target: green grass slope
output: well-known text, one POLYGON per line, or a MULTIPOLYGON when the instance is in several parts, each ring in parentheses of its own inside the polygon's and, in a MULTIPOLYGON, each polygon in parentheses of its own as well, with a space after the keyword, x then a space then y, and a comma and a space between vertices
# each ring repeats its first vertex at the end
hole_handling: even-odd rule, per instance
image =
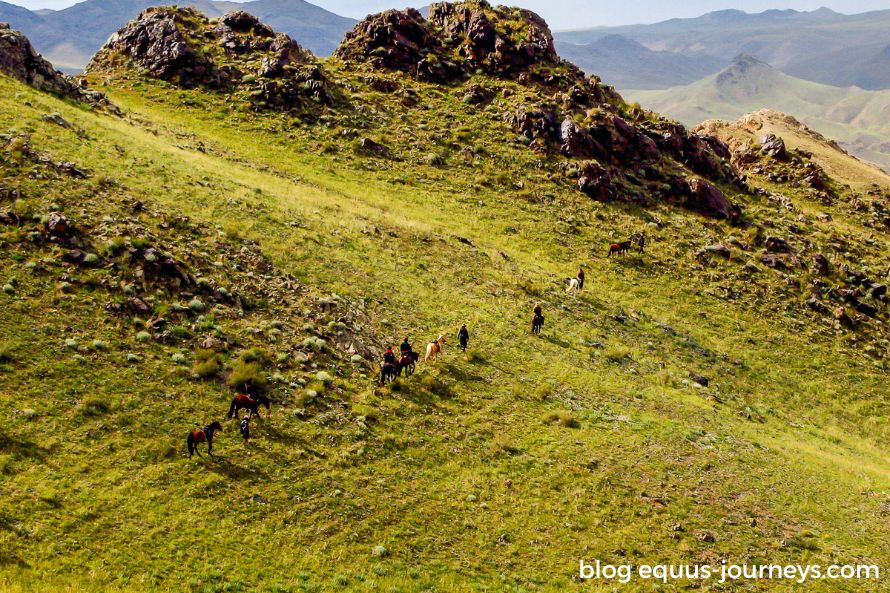
MULTIPOLYGON (((797 207, 793 213, 765 197, 738 195, 753 226, 743 230, 671 207, 594 203, 549 170, 554 158, 527 150, 500 116, 462 101, 463 89, 424 84, 393 74, 408 101, 393 110, 392 96, 361 85, 355 72, 334 60, 324 63, 331 79, 355 84, 350 118, 324 114, 312 123, 290 114, 249 111, 208 90, 185 91, 137 77, 107 80, 109 95, 127 114, 122 118, 87 111, 0 76, 0 131, 4 131, 0 208, 17 214, 21 223, 1 226, 0 471, 0 588, 11 591, 590 591, 576 577, 579 558, 618 562, 858 562, 888 566, 890 474, 885 326, 879 317, 846 329, 804 307, 809 268, 774 270, 757 263, 763 232, 786 235, 801 255, 818 250, 877 277, 886 274, 887 234, 868 227, 846 201, 827 207, 800 189, 780 188, 797 207), (187 460, 183 441, 189 429, 224 416, 236 384, 245 377, 268 386, 274 406, 253 424, 254 442, 246 448, 228 420, 216 443, 217 457, 187 460), (448 344, 443 361, 420 365, 416 375, 381 389, 372 377, 381 346, 410 335, 417 346, 442 332, 451 338, 465 321, 474 336, 466 356, 448 344), (195 288, 142 282, 134 262, 152 244, 196 275, 195 288), (47 240, 44 228, 52 211, 71 219, 89 261, 72 264, 70 248, 47 240), (643 230, 651 240, 647 254, 608 259, 606 244, 643 230), (561 281, 581 264, 589 271, 583 295, 569 298, 561 281), (398 160, 361 151, 355 130, 390 146, 398 160), (548 319, 540 339, 529 335, 530 308, 542 301, 548 319), (719 241, 733 247, 727 260, 695 257, 696 250, 719 241), (135 292, 150 310, 113 312, 135 292), (42 117, 55 112, 75 127, 64 129, 42 117), (72 178, 67 161, 86 173, 72 178)), ((522 93, 524 87, 477 74, 468 82, 508 87, 498 102, 522 93)), ((738 590, 792 591, 793 583, 750 582, 738 590)), ((823 580, 807 586, 812 591, 840 591, 845 585, 823 580)), ((882 582, 862 582, 857 590, 880 591, 882 582)))
POLYGON ((686 86, 654 91, 622 91, 627 98, 640 102, 646 107, 675 118, 691 126, 708 119, 734 120, 747 113, 761 109, 770 109, 792 115, 819 132, 837 141, 855 155, 875 163, 890 171, 890 154, 887 141, 889 135, 890 91, 868 91, 855 87, 834 87, 794 78, 750 57, 742 57, 726 70, 686 86))

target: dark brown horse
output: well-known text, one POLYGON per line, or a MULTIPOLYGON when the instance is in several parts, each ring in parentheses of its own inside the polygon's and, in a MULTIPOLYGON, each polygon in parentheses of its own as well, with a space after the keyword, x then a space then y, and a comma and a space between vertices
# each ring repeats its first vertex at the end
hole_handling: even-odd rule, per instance
POLYGON ((231 403, 227 418, 231 419, 236 417, 237 413, 242 409, 247 409, 251 414, 251 416, 255 415, 260 418, 258 410, 261 404, 270 410, 270 400, 266 397, 262 395, 256 395, 252 396, 243 394, 239 394, 234 397, 231 403))
POLYGON ((541 330, 544 324, 544 317, 541 313, 536 313, 533 318, 532 325, 532 330, 534 335, 540 335, 541 330))
POLYGON ((391 382, 397 378, 400 372, 400 368, 398 364, 389 362, 386 362, 381 365, 380 384, 382 385, 388 382, 391 382))
POLYGON ((193 454, 197 452, 200 457, 201 455, 197 447, 198 444, 206 442, 208 446, 208 454, 212 456, 213 435, 218 431, 222 431, 222 426, 219 421, 215 421, 210 424, 200 429, 195 429, 190 432, 187 438, 187 444, 190 460, 193 454))
POLYGON ((414 352, 405 352, 399 360, 397 367, 397 376, 401 375, 403 370, 406 377, 407 377, 414 373, 419 354, 414 352))

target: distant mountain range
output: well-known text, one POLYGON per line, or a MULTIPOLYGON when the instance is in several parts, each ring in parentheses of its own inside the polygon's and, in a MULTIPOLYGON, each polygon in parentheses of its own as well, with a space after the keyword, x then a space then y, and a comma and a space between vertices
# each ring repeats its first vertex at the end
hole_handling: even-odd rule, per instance
MULTIPOLYGON (((21 7, 0 1, 0 20, 25 33, 37 49, 57 67, 70 72, 80 70, 109 36, 148 7, 166 3, 156 0, 88 0, 59 11, 30 11, 21 7)), ((258 0, 242 3, 207 0, 189 0, 179 4, 196 7, 210 17, 217 17, 230 10, 238 9, 250 12, 279 31, 287 33, 315 54, 323 56, 331 54, 343 37, 357 22, 353 19, 340 16, 302 0, 258 0)))
POLYGON ((635 25, 556 33, 558 50, 588 71, 602 76, 605 82, 615 85, 621 90, 663 88, 685 84, 716 72, 740 53, 751 54, 794 77, 835 86, 858 86, 865 89, 877 90, 890 88, 890 9, 854 15, 844 15, 825 8, 814 11, 772 10, 755 15, 736 10, 717 11, 692 19, 674 19, 651 25, 635 25))
POLYGON ((719 70, 727 64, 725 60, 709 56, 690 56, 668 51, 655 51, 628 37, 612 34, 601 38, 589 44, 581 45, 570 43, 559 43, 558 48, 560 55, 590 73, 598 75, 603 81, 620 89, 661 89, 680 84, 691 83, 719 70))
POLYGON ((627 99, 638 101, 648 108, 677 119, 687 125, 693 125, 709 119, 733 120, 749 112, 765 108, 792 114, 807 125, 836 140, 851 153, 878 164, 890 172, 890 90, 870 91, 852 87, 841 88, 808 81, 790 76, 762 61, 748 55, 740 55, 728 68, 695 83, 663 90, 637 91, 624 92, 627 99))

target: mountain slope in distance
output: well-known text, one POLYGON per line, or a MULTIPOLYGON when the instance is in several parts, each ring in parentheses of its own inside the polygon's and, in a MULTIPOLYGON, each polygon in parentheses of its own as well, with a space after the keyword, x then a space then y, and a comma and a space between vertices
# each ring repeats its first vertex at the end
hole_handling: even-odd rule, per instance
MULTIPOLYGON (((154 0, 87 0, 64 9, 40 15, 18 6, 0 2, 0 21, 9 22, 11 26, 27 35, 36 48, 59 68, 67 72, 80 71, 112 33, 137 16, 143 9, 160 4, 154 0)), ((258 0, 242 3, 206 0, 187 0, 182 5, 196 8, 210 18, 220 17, 224 12, 237 9, 250 12, 275 28, 290 35, 317 55, 330 55, 346 32, 354 26, 355 20, 337 15, 302 0, 258 0)))
POLYGON ((646 91, 624 91, 625 97, 638 101, 647 107, 691 125, 710 119, 733 120, 747 113, 767 108, 794 115, 807 125, 836 140, 846 149, 857 156, 872 161, 885 169, 890 168, 890 91, 869 91, 853 87, 834 87, 794 78, 751 56, 741 55, 727 69, 695 83, 666 90, 646 91))
POLYGON ((651 89, 659 89, 681 84, 691 83, 717 71, 726 64, 724 60, 707 56, 687 56, 679 53, 667 51, 653 51, 633 39, 620 35, 609 35, 589 44, 558 43, 557 46, 562 56, 579 66, 587 72, 601 77, 603 81, 618 88, 651 89))
MULTIPOLYGON (((800 12, 792 10, 771 10, 754 15, 735 10, 713 12, 694 19, 674 19, 649 25, 635 25, 556 33, 557 40, 563 43, 590 44, 610 35, 618 34, 637 41, 653 51, 667 51, 687 56, 717 58, 728 64, 738 53, 751 53, 793 76, 835 86, 854 85, 873 90, 890 88, 890 68, 884 52, 890 44, 890 10, 851 15, 840 14, 825 8, 810 12, 800 12)), ((641 66, 627 64, 633 74, 641 66)), ((672 86, 684 84, 678 77, 672 86)))

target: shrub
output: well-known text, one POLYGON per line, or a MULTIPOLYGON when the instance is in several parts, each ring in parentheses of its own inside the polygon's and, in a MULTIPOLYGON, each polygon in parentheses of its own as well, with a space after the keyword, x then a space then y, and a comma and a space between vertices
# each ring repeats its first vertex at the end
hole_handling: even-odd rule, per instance
POLYGON ((451 396, 451 392, 449 386, 432 375, 425 375, 420 383, 422 388, 430 393, 442 398, 447 398, 451 396))
POLYGON ((557 424, 563 427, 570 428, 576 428, 580 427, 580 422, 569 412, 565 410, 559 410, 547 414, 544 419, 545 423, 552 424, 557 424))
POLYGON ((83 415, 92 417, 99 416, 106 414, 110 411, 110 406, 106 401, 96 398, 90 398, 81 403, 80 408, 83 415))
POLYGON ((105 253, 107 257, 113 257, 117 255, 122 252, 126 245, 126 240, 122 237, 116 237, 109 240, 106 244, 105 249, 105 253))
POLYGON ((15 346, 11 344, 0 344, 0 364, 10 363, 15 362, 16 359, 15 346))
POLYGON ((195 375, 202 379, 206 379, 214 377, 221 371, 221 366, 219 356, 212 350, 207 350, 201 349, 196 352, 196 360, 193 369, 195 375))
POLYGON ((233 388, 240 388, 250 393, 265 392, 268 388, 268 383, 262 372, 262 368, 258 361, 249 362, 239 359, 234 364, 227 380, 227 384, 233 388))
POLYGON ((622 346, 616 346, 606 349, 603 353, 604 357, 611 362, 618 362, 630 357, 631 352, 629 348, 622 346))
POLYGON ((315 352, 325 352, 327 349, 327 344, 324 339, 316 337, 307 337, 302 343, 303 348, 311 350, 315 352))
POLYGON ((146 342, 150 340, 151 340, 151 334, 147 331, 141 331, 136 334, 136 340, 140 342, 146 342))

